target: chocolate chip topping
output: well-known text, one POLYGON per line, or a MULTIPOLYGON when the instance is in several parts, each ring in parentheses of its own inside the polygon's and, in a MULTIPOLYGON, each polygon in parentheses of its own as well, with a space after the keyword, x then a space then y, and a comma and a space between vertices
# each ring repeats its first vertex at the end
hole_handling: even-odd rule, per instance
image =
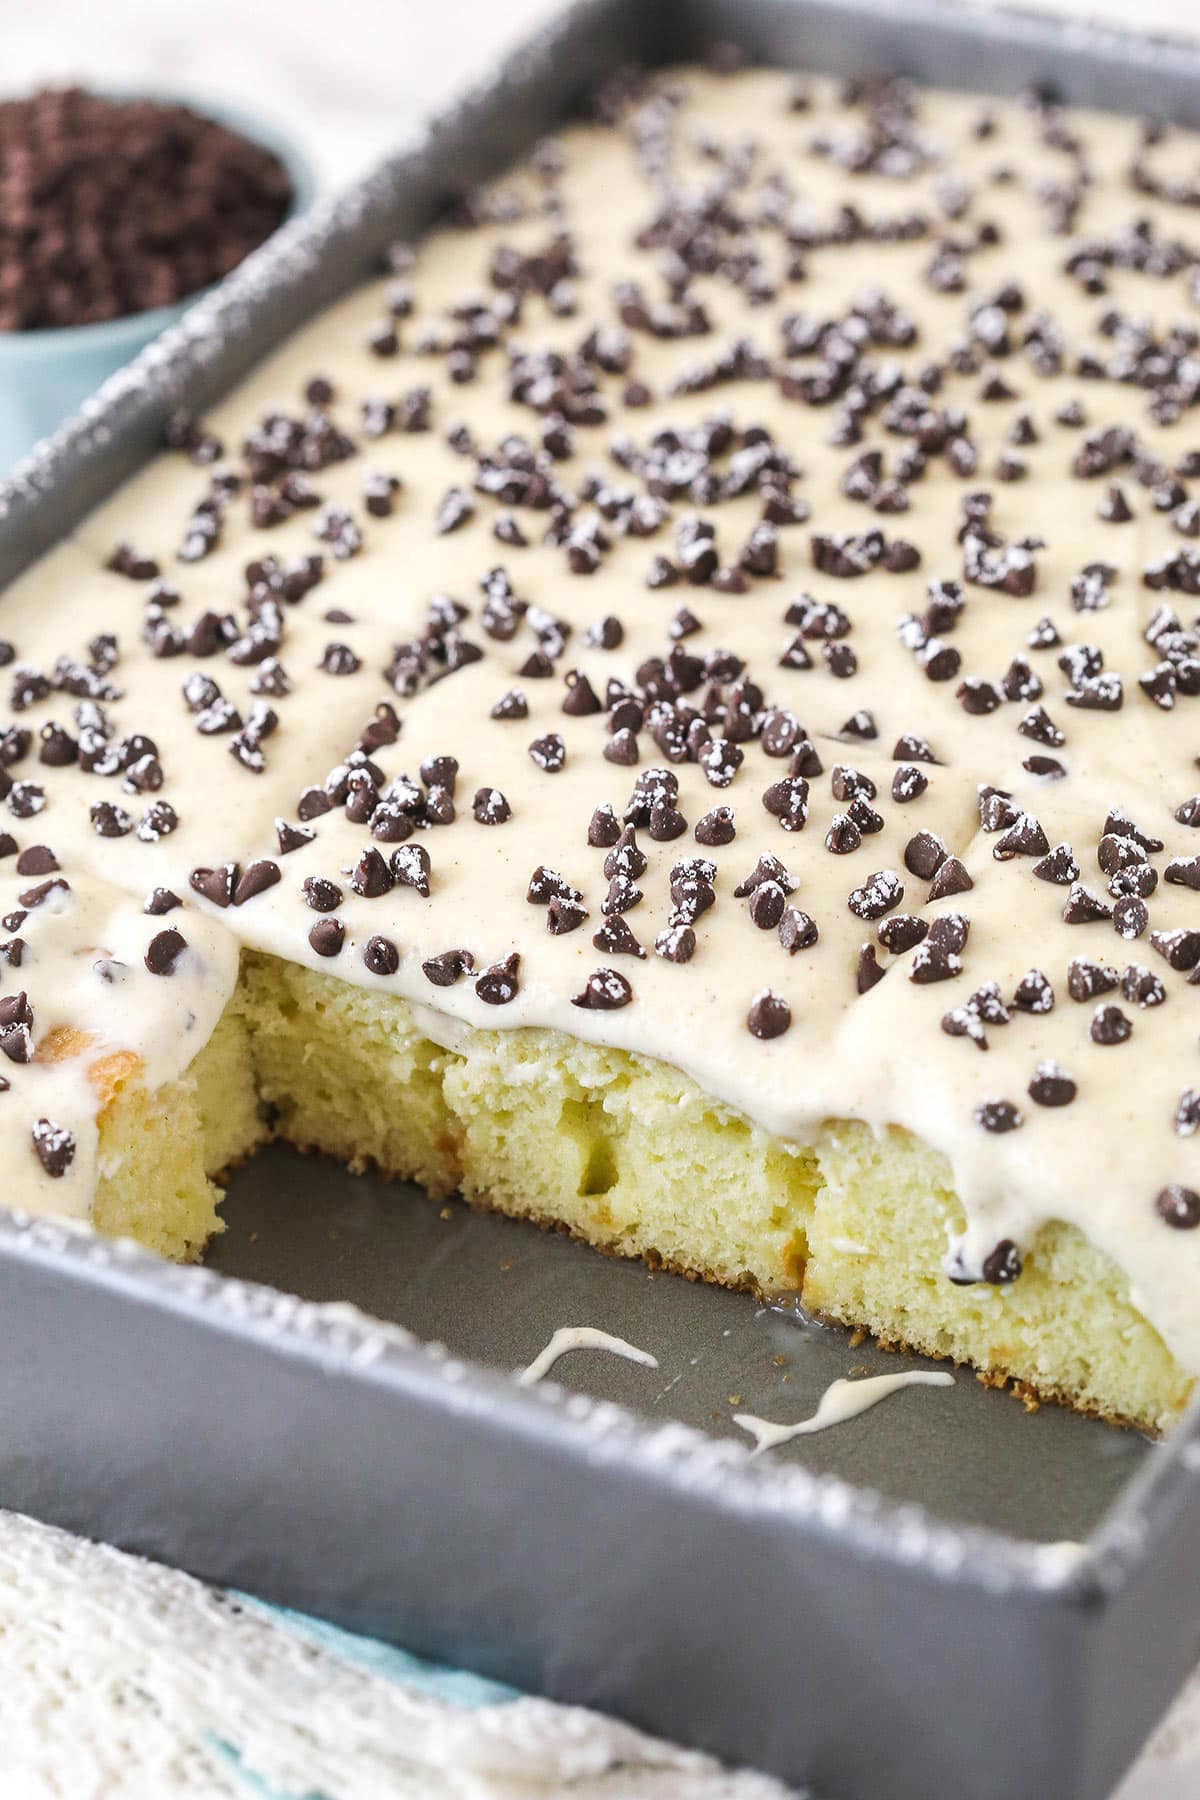
POLYGON ((54 1179, 61 1179, 67 1174, 75 1158, 76 1150, 76 1140, 70 1130, 43 1117, 34 1122, 31 1133, 33 1148, 46 1175, 54 1179))
POLYGON ((1059 1107, 1070 1104, 1075 1098, 1078 1090, 1076 1082, 1060 1064, 1050 1058, 1038 1063, 1028 1087, 1029 1096, 1040 1106, 1059 1107))
POLYGON ((363 962, 370 973, 382 978, 394 975, 398 971, 400 960, 399 952, 393 940, 380 935, 371 935, 363 947, 363 962))
POLYGON ((316 920, 308 934, 308 942, 315 953, 326 958, 336 957, 342 949, 345 936, 344 924, 336 918, 327 917, 316 920))
POLYGON ((240 872, 236 863, 227 863, 215 868, 199 867, 192 870, 189 876, 189 883, 194 891, 221 908, 228 908, 232 902, 240 872))
POLYGON ((1133 1035, 1132 1023, 1119 1007, 1113 1004, 1105 1004, 1098 1007, 1093 1015, 1089 1030, 1092 1041, 1098 1045, 1111 1046, 1125 1042, 1133 1035))
POLYGON ((752 1001, 747 1017, 747 1027, 751 1035, 760 1039, 767 1040, 780 1037, 788 1031, 792 1022, 791 1010, 786 1001, 769 989, 763 989, 752 1001))
POLYGON ((1004 1134, 1020 1128, 1024 1122, 1021 1112, 1013 1102, 1003 1098, 982 1100, 975 1108, 976 1123, 985 1131, 994 1134, 1004 1134))
POLYGON ((187 948, 187 941, 177 929, 167 929, 156 934, 150 941, 144 958, 147 969, 154 975, 167 976, 173 974, 178 959, 187 948))
POLYGON ((633 998, 633 991, 627 979, 617 971, 610 968, 598 968, 590 973, 582 990, 572 997, 571 1005, 588 1010, 616 1010, 629 1004, 633 998))
POLYGON ((450 949, 424 961, 422 967, 424 975, 434 986, 445 987, 453 985, 465 974, 472 973, 475 967, 475 959, 469 951, 462 949, 450 949))
POLYGON ((1200 1225, 1200 1194, 1182 1184, 1172 1183, 1161 1190, 1155 1198, 1155 1209, 1163 1222, 1174 1229, 1191 1230, 1200 1225))
POLYGON ((233 905, 240 906, 277 884, 281 879, 281 872, 277 864, 268 859, 261 859, 248 865, 238 878, 233 893, 233 905))
POLYGON ((474 985, 477 996, 488 1005, 498 1006, 510 1003, 515 998, 519 988, 520 955, 514 951, 503 961, 492 964, 481 973, 474 985))

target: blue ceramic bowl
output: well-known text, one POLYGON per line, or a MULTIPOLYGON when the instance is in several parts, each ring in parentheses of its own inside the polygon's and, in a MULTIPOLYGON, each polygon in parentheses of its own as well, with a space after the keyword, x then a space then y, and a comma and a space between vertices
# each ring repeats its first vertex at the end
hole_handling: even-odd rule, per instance
MULTIPOLYGON (((200 291, 170 305, 111 320, 70 327, 0 333, 0 476, 68 417, 116 370, 133 359, 152 339, 177 322, 201 296, 200 291)), ((184 97, 180 100, 276 154, 288 171, 294 195, 288 220, 305 210, 314 196, 311 171, 299 153, 273 130, 233 110, 184 97)))

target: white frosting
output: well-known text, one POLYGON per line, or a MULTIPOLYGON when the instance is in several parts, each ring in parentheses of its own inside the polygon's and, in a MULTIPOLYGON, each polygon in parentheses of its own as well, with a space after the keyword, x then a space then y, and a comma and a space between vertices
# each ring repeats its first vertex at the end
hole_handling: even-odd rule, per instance
POLYGON ((802 1436, 814 1434, 855 1418, 902 1389, 914 1386, 943 1387, 953 1386, 955 1378, 948 1372, 919 1370, 859 1379, 838 1378, 824 1391, 814 1415, 797 1423, 785 1424, 747 1413, 734 1413, 733 1422, 751 1434, 755 1441, 752 1455, 757 1455, 802 1436))
POLYGON ((621 1338, 593 1326, 559 1327, 531 1364, 517 1374, 516 1379, 520 1386, 535 1385, 548 1374, 563 1355, 581 1349, 600 1350, 651 1368, 658 1368, 657 1359, 649 1353, 621 1338))

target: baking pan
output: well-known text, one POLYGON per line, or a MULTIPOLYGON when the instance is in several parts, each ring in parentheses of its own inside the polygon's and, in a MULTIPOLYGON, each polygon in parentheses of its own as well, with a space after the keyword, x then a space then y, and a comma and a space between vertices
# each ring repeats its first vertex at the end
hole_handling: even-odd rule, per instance
MULTIPOLYGON (((209 1267, 184 1270, 70 1227, 0 1212, 0 1502, 558 1698, 590 1704, 840 1800, 1102 1800, 1200 1651, 1200 1413, 1195 1409, 1161 1448, 1050 1408, 1031 1416, 961 1373, 953 1390, 901 1394, 868 1418, 754 1461, 730 1417, 738 1407, 804 1417, 834 1376, 905 1366, 828 1329, 496 1219, 273 1148, 235 1178, 209 1267), (510 1376, 563 1324, 598 1324, 652 1351, 659 1369, 581 1355, 559 1365, 566 1387, 520 1388, 510 1376)), ((1200 56, 1195 49, 1011 14, 906 4, 900 16, 851 0, 694 0, 690 5, 596 0, 577 6, 352 192, 286 229, 105 390, 0 491, 0 581, 15 574, 145 458, 173 405, 205 406, 286 332, 357 279, 389 240, 419 233, 455 195, 501 167, 619 63, 693 57, 719 39, 741 41, 751 58, 843 72, 887 65, 926 80, 1004 92, 1049 79, 1067 100, 1200 122, 1200 56)))

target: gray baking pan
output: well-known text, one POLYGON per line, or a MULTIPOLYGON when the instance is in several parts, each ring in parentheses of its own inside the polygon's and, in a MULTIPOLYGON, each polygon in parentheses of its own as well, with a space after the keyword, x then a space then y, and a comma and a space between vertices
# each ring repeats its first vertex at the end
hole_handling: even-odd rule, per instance
MULTIPOLYGON (((56 1224, 0 1214, 0 1502, 547 1694, 592 1705, 843 1800, 1102 1800, 1200 1652, 1200 1417, 1195 1411, 1162 1448, 1049 1408, 1033 1415, 961 1374, 953 1390, 904 1392, 867 1417, 752 1462, 733 1411, 805 1417, 833 1377, 904 1366, 831 1330, 537 1233, 275 1148, 236 1177, 226 1206, 229 1228, 203 1269, 180 1269, 56 1224), (519 1388, 511 1378, 562 1324, 600 1325, 654 1353, 658 1370, 592 1355, 562 1363, 563 1387, 519 1388)), ((387 241, 418 232, 457 193, 500 167, 619 63, 693 56, 718 39, 739 39, 754 58, 845 72, 886 65, 931 81, 1013 92, 1031 79, 1054 81, 1064 98, 1200 123, 1200 55, 1190 49, 1008 13, 790 0, 594 0, 571 9, 495 77, 352 193, 286 230, 103 393, 0 492, 0 581, 60 535, 149 452, 172 405, 203 407, 282 334, 359 277, 387 241)))

